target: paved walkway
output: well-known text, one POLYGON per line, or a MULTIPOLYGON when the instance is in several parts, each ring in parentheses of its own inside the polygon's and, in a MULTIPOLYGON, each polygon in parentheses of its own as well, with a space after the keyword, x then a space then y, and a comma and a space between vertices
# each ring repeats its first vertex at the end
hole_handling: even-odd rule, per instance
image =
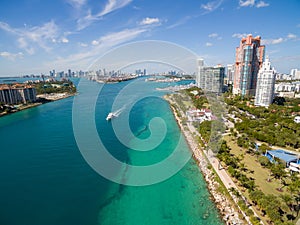
MULTIPOLYGON (((219 160, 215 157, 214 153, 210 150, 207 151, 203 150, 204 153, 212 166, 224 185, 227 189, 228 190, 231 188, 235 188, 240 194, 245 201, 245 198, 242 193, 241 193, 232 179, 227 173, 225 169, 219 169, 219 160)), ((187 122, 187 125, 189 132, 183 132, 186 134, 186 138, 189 139, 188 141, 191 148, 198 159, 202 158, 197 145, 194 140, 193 134, 195 134, 203 140, 200 134, 196 128, 189 122, 187 122)), ((235 202, 240 211, 243 215, 243 217, 247 220, 248 224, 252 224, 250 221, 249 217, 240 209, 237 203, 238 199, 230 192, 229 193, 235 202)), ((177 108, 179 112, 182 116, 185 116, 184 112, 180 109, 182 108, 177 107, 177 108)), ((248 207, 253 211, 255 216, 259 218, 259 217, 253 209, 252 207, 248 207)), ((176 104, 171 98, 168 98, 169 101, 176 104)), ((177 121, 181 121, 180 120, 174 112, 177 121)), ((297 223, 297 225, 300 225, 300 219, 297 223)), ((261 224, 263 224, 262 222, 261 220, 261 224)))
MULTIPOLYGON (((236 185, 233 181, 232 179, 227 173, 225 169, 219 169, 219 161, 214 155, 214 154, 211 150, 205 151, 204 149, 204 153, 208 159, 210 163, 214 169, 224 185, 227 189, 228 191, 230 188, 234 188, 239 191, 241 196, 245 199, 243 196, 243 195, 239 190, 236 185)), ((191 133, 194 133, 202 139, 201 135, 200 134, 191 123, 187 123, 189 129, 191 133)), ((240 209, 244 217, 247 221, 250 225, 251 223, 249 217, 240 209)), ((229 192, 234 201, 237 203, 238 199, 230 192, 229 192)), ((252 207, 248 207, 253 211, 255 216, 259 218, 259 217, 253 209, 252 207)), ((238 208, 240 207, 237 204, 238 208)))

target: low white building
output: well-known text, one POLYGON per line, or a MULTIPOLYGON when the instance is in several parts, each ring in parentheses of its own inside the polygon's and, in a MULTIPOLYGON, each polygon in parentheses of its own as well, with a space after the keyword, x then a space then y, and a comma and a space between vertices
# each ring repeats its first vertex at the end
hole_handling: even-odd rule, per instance
POLYGON ((283 82, 285 83, 279 83, 275 85, 275 91, 278 92, 300 92, 300 82, 293 82, 289 83, 283 82))
POLYGON ((300 116, 296 116, 294 119, 295 124, 296 123, 300 123, 300 116))
POLYGON ((300 172, 300 164, 295 163, 291 162, 289 165, 289 167, 288 167, 291 171, 296 172, 300 172))
POLYGON ((211 110, 207 109, 191 109, 186 112, 186 114, 188 122, 200 122, 200 123, 206 120, 210 121, 214 118, 213 117, 211 110))

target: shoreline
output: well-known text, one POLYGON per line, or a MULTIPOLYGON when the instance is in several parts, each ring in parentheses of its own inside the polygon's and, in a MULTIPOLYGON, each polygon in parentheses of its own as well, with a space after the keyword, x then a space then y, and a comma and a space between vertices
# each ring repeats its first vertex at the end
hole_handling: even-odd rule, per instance
POLYGON ((36 102, 25 105, 22 105, 18 108, 13 111, 9 112, 4 112, 0 113, 0 118, 6 116, 19 112, 32 108, 45 104, 56 101, 71 97, 76 95, 78 93, 54 93, 54 95, 48 94, 44 94, 45 97, 42 97, 44 95, 39 95, 39 99, 41 96, 44 100, 43 102, 36 102), (55 95, 57 94, 61 94, 59 96, 55 95))
POLYGON ((245 222, 238 217, 242 212, 235 210, 231 202, 228 197, 218 192, 219 184, 218 182, 214 180, 217 176, 212 170, 207 167, 211 166, 213 168, 208 159, 207 156, 195 140, 191 131, 189 127, 182 124, 182 121, 177 114, 177 109, 173 106, 177 104, 168 96, 164 96, 164 99, 168 102, 171 109, 173 113, 175 119, 180 129, 183 134, 191 152, 192 152, 192 156, 197 163, 198 167, 201 171, 204 178, 206 182, 207 187, 211 195, 211 198, 214 202, 218 210, 223 221, 227 224, 245 224, 245 222))

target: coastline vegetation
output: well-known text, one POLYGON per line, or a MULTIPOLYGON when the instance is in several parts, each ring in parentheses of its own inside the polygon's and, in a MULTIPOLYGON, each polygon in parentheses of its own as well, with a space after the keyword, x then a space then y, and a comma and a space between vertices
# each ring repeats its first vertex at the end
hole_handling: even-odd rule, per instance
POLYGON ((62 81, 58 81, 44 82, 38 83, 34 85, 35 89, 36 89, 37 95, 43 94, 60 93, 66 93, 73 94, 77 91, 75 86, 72 81, 68 80, 64 80, 62 81))
MULTIPOLYGON (((296 150, 300 148, 300 124, 294 123, 293 118, 300 110, 300 99, 293 99, 275 98, 274 103, 269 108, 259 107, 255 107, 251 98, 243 98, 226 93, 224 93, 224 100, 228 108, 228 114, 224 117, 234 124, 234 128, 228 129, 229 135, 223 137, 218 143, 219 149, 215 156, 220 160, 220 169, 225 169, 230 175, 234 181, 238 186, 239 191, 234 189, 228 190, 232 193, 239 199, 238 204, 250 219, 253 224, 259 224, 260 220, 267 224, 280 224, 287 225, 294 224, 299 219, 300 205, 300 180, 298 174, 291 174, 286 172, 284 164, 279 160, 274 164, 266 157, 262 154, 274 145, 291 149, 296 150), (249 207, 253 209, 260 218, 257 218, 249 207), (263 143, 258 149, 256 144, 259 142, 263 143)), ((185 110, 192 107, 200 109, 204 107, 211 107, 208 103, 206 96, 200 89, 194 87, 181 92, 191 99, 189 104, 183 94, 175 100, 185 110)), ((220 121, 204 121, 201 123, 192 123, 200 135, 197 139, 200 145, 204 147, 211 141, 212 136, 218 136, 218 132, 224 132, 224 130, 219 130, 214 134, 212 134, 212 124, 220 121)))
MULTIPOLYGON (((184 133, 189 133, 184 136, 188 137, 189 142, 197 143, 196 145, 201 147, 200 149, 195 147, 193 143, 191 145, 191 149, 193 153, 194 158, 198 161, 199 167, 203 173, 207 183, 209 189, 216 204, 220 211, 220 214, 223 218, 226 223, 233 224, 244 224, 246 221, 244 217, 240 212, 240 210, 234 202, 235 201, 221 180, 217 172, 215 167, 210 164, 210 160, 203 150, 205 146, 203 139, 200 135, 196 135, 198 131, 193 129, 190 121, 189 123, 185 117, 185 111, 194 107, 190 97, 186 93, 186 91, 180 91, 175 94, 165 96, 171 107, 178 123, 184 133), (189 139, 192 137, 192 141, 189 139)), ((204 106, 208 108, 208 104, 204 106)), ((193 125, 196 125, 194 121, 193 125)))

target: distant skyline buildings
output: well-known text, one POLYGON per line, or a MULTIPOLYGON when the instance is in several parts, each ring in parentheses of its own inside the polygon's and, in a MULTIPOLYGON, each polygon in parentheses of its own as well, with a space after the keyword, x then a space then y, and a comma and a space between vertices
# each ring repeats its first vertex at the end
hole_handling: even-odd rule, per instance
POLYGON ((260 68, 264 60, 265 50, 265 46, 261 44, 261 36, 254 37, 251 35, 246 36, 241 39, 239 47, 236 48, 236 56, 234 72, 233 94, 240 94, 243 96, 248 95, 252 96, 255 95, 257 79, 257 75, 260 68))
POLYGON ((291 79, 295 80, 299 80, 300 78, 300 70, 298 69, 291 69, 290 76, 291 74, 291 79))
POLYGON ((274 97, 275 87, 276 72, 274 68, 271 67, 271 64, 269 58, 267 57, 263 63, 262 66, 259 71, 257 78, 257 82, 255 98, 254 104, 257 106, 261 106, 268 107, 272 102, 274 97))

